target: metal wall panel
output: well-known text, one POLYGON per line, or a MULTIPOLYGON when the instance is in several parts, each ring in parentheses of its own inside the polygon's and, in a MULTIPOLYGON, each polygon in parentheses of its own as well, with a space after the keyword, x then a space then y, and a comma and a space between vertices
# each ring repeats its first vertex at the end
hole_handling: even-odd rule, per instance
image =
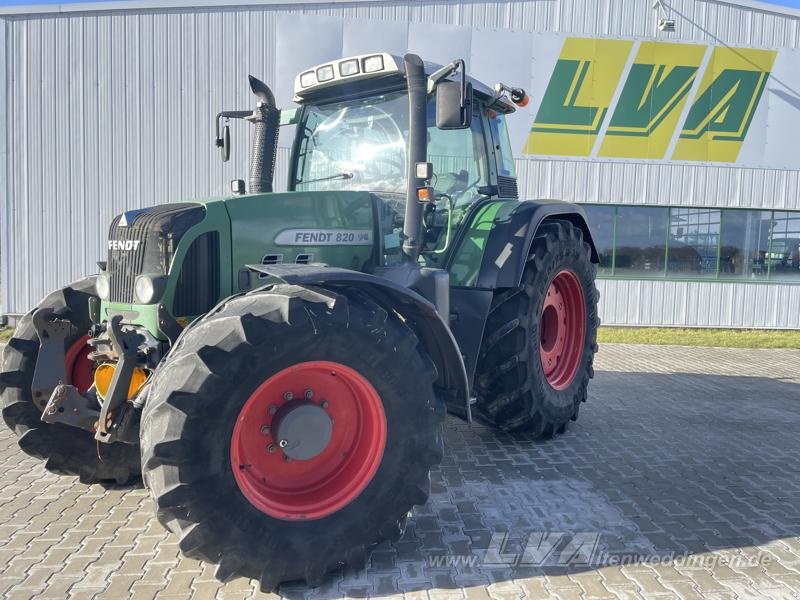
POLYGON ((654 281, 650 280, 601 280, 596 283, 600 293, 600 318, 604 325, 643 325, 697 327, 739 327, 793 329, 800 329, 800 286, 745 283, 654 281))
MULTIPOLYGON (((102 257, 106 229, 113 215, 127 209, 186 198, 226 193, 229 179, 245 175, 250 126, 234 124, 233 161, 223 165, 211 145, 211 116, 221 109, 248 109, 252 103, 245 76, 252 72, 273 86, 290 85, 281 69, 276 42, 282 15, 316 15, 344 19, 345 34, 352 19, 384 20, 384 30, 404 25, 424 43, 425 27, 434 24, 484 29, 485 39, 505 39, 505 30, 643 37, 753 46, 797 48, 800 44, 800 18, 794 14, 707 0, 674 0, 668 4, 679 28, 675 34, 658 33, 652 3, 627 0, 381 1, 368 2, 264 5, 157 9, 124 4, 127 9, 13 16, 0 23, 0 77, 5 92, 0 101, 0 203, 0 313, 24 312, 58 284, 94 271, 94 261, 102 257)), ((800 172, 680 164, 519 159, 520 187, 525 196, 581 201, 800 209, 800 172)), ((603 318, 606 323, 643 324, 797 327, 800 286, 636 281, 601 281, 603 318)), ((278 152, 277 187, 286 186, 287 149, 278 152)), ((515 45, 498 44, 498 58, 515 45)))
POLYGON ((577 160, 560 160, 518 159, 516 164, 520 181, 520 196, 526 198, 552 198, 578 202, 646 204, 746 208, 751 207, 786 210, 800 210, 800 171, 753 169, 705 165, 621 162, 600 162, 577 160))
POLYGON ((77 14, 48 18, 13 19, 2 23, 10 33, 8 44, 10 73, 7 134, 2 138, 14 147, 4 164, 10 174, 3 179, 5 193, 2 250, 2 313, 24 312, 55 286, 95 271, 94 261, 104 258, 103 246, 109 222, 120 211, 179 199, 224 194, 232 177, 245 174, 250 127, 234 125, 234 161, 223 165, 212 146, 212 115, 224 108, 249 108, 253 104, 245 76, 253 72, 271 83, 275 75, 274 44, 275 12, 226 10, 197 12, 77 14))
POLYGON ((2 178, 0 182, 0 312, 7 303, 3 297, 3 292, 7 286, 7 281, 10 273, 11 257, 9 250, 14 245, 9 245, 7 241, 12 234, 12 209, 8 193, 11 186, 10 178, 11 174, 8 157, 8 129, 9 113, 8 104, 11 97, 12 90, 10 85, 9 68, 11 57, 7 54, 10 44, 6 43, 9 26, 6 21, 0 20, 0 174, 2 178))

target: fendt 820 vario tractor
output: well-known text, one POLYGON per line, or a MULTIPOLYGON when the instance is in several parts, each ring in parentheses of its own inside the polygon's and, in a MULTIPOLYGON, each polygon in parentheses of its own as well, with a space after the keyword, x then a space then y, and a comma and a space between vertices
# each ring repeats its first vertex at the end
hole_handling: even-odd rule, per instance
POLYGON ((280 111, 268 86, 252 77, 249 84, 258 100, 255 110, 222 112, 217 117, 217 144, 226 160, 231 152, 230 119, 245 119, 254 125, 249 182, 234 180, 231 197, 169 204, 125 212, 113 220, 101 272, 51 293, 21 321, 3 353, 1 380, 3 416, 25 452, 45 460, 47 469, 91 481, 125 482, 141 475, 154 500, 158 520, 180 537, 180 549, 188 556, 216 563, 221 581, 240 575, 259 579, 266 591, 289 579, 318 583, 326 572, 342 567, 361 568, 374 545, 401 537, 409 510, 429 498, 429 471, 443 458, 442 424, 446 410, 462 418, 539 438, 562 433, 585 401, 596 347, 597 293, 594 283, 596 254, 583 212, 563 201, 519 201, 505 118, 528 99, 523 90, 500 84, 490 88, 466 77, 463 59, 442 67, 423 62, 417 55, 373 54, 332 61, 301 73, 295 81, 295 109, 280 111), (271 192, 279 126, 296 124, 287 193, 271 192))

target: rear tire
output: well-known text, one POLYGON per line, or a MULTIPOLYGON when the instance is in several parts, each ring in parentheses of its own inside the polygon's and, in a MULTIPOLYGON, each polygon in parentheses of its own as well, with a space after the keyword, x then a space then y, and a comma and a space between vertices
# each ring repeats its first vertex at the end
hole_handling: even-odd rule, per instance
MULTIPOLYGON (((43 406, 37 406, 32 396, 31 386, 39 348, 39 339, 32 324, 32 312, 23 317, 3 351, 0 372, 0 392, 3 419, 19 438, 18 442, 23 451, 32 456, 45 460, 45 468, 54 473, 64 475, 77 475, 84 484, 110 480, 123 485, 140 475, 139 451, 137 446, 119 443, 98 445, 90 432, 61 424, 48 424, 40 420, 43 406)), ((57 317, 69 321, 75 328, 75 332, 66 341, 68 383, 85 388, 91 383, 91 372, 88 365, 78 365, 76 361, 87 360, 81 350, 81 343, 90 328, 88 301, 94 294, 94 276, 79 281, 48 295, 37 308, 52 308, 57 317), (70 360, 70 354, 77 355, 74 361, 70 360)))
MULTIPOLYGON (((410 508, 428 501, 430 468, 441 461, 444 406, 434 391, 435 367, 408 326, 360 293, 351 290, 327 291, 280 285, 231 299, 189 328, 157 370, 141 421, 143 477, 154 499, 160 523, 180 536, 180 549, 187 556, 219 564, 215 575, 223 582, 237 575, 260 579, 262 590, 271 591, 287 580, 305 580, 310 586, 320 583, 326 573, 343 565, 360 570, 374 545, 401 537, 410 508), (283 410, 303 394, 302 386, 287 395, 291 384, 271 388, 273 382, 287 379, 297 368, 333 363, 363 378, 377 394, 385 417, 385 446, 375 470, 354 493, 350 488, 347 504, 337 507, 332 503, 312 514, 283 503, 284 518, 275 515, 274 481, 298 467, 308 478, 328 448, 315 458, 284 461, 274 438, 276 425, 270 409, 283 410), (267 393, 268 401, 254 412, 253 405, 267 393), (277 458, 272 471, 262 469, 261 464, 277 458), (236 467, 252 475, 233 474, 236 467)), ((317 412, 327 397, 329 413, 342 398, 311 385, 317 412)), ((333 435, 345 424, 333 419, 333 435)), ((283 479, 281 489, 292 488, 293 482, 283 479)), ((324 498, 328 484, 318 486, 324 498)), ((298 507, 307 499, 297 494, 298 507)))
POLYGON ((597 304, 599 295, 594 282, 596 269, 590 259, 590 247, 583 239, 581 230, 567 221, 550 221, 541 225, 533 241, 531 253, 519 288, 498 291, 495 295, 487 322, 478 363, 475 388, 477 397, 475 412, 479 421, 507 431, 526 432, 538 438, 546 438, 565 432, 569 421, 577 419, 580 404, 586 400, 588 383, 593 376, 593 358, 597 349, 596 336, 599 323, 597 304), (558 340, 551 339, 553 330, 558 340))

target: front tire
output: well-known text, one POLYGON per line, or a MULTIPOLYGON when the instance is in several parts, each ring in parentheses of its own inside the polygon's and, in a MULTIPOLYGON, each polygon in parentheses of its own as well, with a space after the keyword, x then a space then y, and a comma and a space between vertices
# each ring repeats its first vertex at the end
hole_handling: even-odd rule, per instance
MULTIPOLYGON (((58 423, 48 424, 41 420, 41 415, 48 398, 33 399, 31 388, 39 347, 39 338, 32 323, 32 311, 22 318, 3 352, 0 370, 0 394, 3 418, 8 427, 16 433, 20 447, 27 454, 46 461, 45 469, 63 475, 77 475, 84 484, 111 480, 122 485, 140 476, 139 450, 136 446, 119 443, 98 445, 90 432, 58 423)), ((69 321, 76 330, 66 341, 65 352, 67 383, 76 386, 82 394, 92 384, 93 376, 92 363, 86 358, 91 349, 86 343, 90 326, 88 302, 94 291, 94 277, 88 277, 50 294, 36 308, 52 308, 56 317, 69 321)))
POLYGON ((371 549, 383 540, 401 537, 410 508, 428 501, 430 468, 441 460, 444 407, 434 391, 435 367, 408 326, 365 296, 347 289, 336 293, 281 285, 233 298, 188 329, 156 373, 142 419, 142 453, 144 480, 155 501, 159 522, 180 536, 180 549, 188 556, 219 564, 215 575, 223 582, 236 575, 260 579, 262 590, 273 590, 283 581, 298 580, 317 585, 326 573, 343 565, 361 569, 371 549), (302 432, 312 420, 315 435, 303 437, 302 432), (295 447, 292 434, 303 442, 295 447))
POLYGON ((577 420, 580 403, 586 401, 588 384, 593 375, 593 358, 597 348, 596 337, 599 324, 597 305, 599 294, 594 284, 596 270, 590 259, 590 247, 583 239, 581 230, 567 221, 550 221, 541 225, 535 237, 520 287, 497 292, 493 300, 481 348, 475 385, 477 400, 475 411, 480 421, 503 430, 529 433, 538 438, 547 438, 565 431, 570 420, 577 420))

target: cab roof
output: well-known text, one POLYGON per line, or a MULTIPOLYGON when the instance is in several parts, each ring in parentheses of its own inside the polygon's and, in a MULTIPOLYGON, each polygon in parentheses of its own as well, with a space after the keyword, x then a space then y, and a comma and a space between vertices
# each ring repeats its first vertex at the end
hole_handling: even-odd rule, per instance
MULTIPOLYGON (((395 89, 405 86, 405 63, 401 57, 387 53, 373 53, 347 57, 324 63, 306 69, 296 76, 294 87, 294 101, 301 103, 324 100, 332 100, 372 91, 395 89)), ((502 97, 498 98, 493 89, 481 82, 467 75, 467 81, 471 83, 474 92, 486 101, 492 101, 491 107, 503 113, 513 113, 515 108, 513 104, 502 97)), ((443 67, 442 65, 424 60, 424 67, 427 77, 443 67)), ((446 80, 453 80, 449 76, 446 80)))

